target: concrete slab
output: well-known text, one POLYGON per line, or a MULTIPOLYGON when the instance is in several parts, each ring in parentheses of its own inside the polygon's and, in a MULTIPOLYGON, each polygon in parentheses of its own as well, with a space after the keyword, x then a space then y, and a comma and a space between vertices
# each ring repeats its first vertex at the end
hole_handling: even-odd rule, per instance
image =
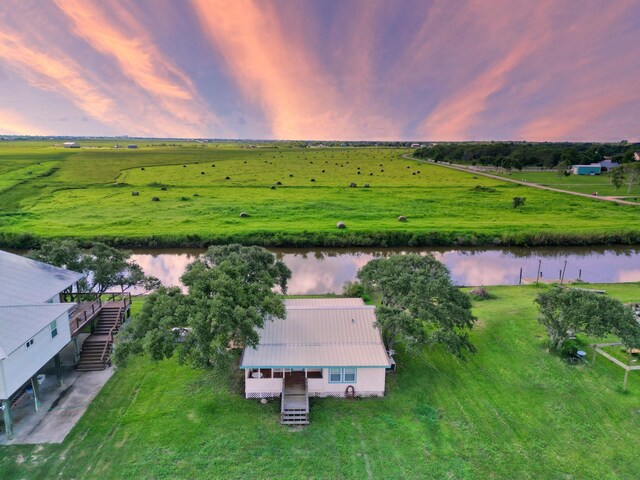
POLYGON ((66 368, 63 376, 64 386, 58 387, 55 375, 48 375, 41 388, 42 406, 38 413, 34 410, 32 398, 27 395, 12 409, 14 420, 14 436, 13 440, 7 440, 4 433, 0 434, 0 444, 24 444, 61 443, 86 410, 91 402, 113 373, 113 368, 92 372, 79 372, 72 368, 66 368))

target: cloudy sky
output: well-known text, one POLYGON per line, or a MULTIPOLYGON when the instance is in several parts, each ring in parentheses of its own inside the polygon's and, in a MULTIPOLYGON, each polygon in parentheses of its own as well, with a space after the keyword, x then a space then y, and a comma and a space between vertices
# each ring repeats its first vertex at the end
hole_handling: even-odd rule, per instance
POLYGON ((0 133, 299 139, 382 139, 457 140, 475 139, 578 140, 640 140, 640 0, 433 0, 280 0, 276 1, 216 0, 1 0, 0 5, 0 133))

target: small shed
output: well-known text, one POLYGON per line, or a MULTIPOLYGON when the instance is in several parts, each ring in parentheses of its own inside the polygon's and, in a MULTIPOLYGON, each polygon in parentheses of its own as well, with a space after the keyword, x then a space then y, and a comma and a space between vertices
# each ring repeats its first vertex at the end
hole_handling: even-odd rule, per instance
POLYGON ((593 165, 574 165, 571 170, 572 174, 577 175, 598 175, 602 172, 602 167, 598 163, 593 165))
POLYGON ((127 148, 130 149, 137 149, 138 147, 138 145, 136 144, 131 144, 127 145, 127 148))

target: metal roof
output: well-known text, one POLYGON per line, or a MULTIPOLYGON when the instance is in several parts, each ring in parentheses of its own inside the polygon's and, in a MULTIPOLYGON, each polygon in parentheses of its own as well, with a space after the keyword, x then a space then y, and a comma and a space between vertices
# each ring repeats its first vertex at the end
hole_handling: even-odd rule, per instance
POLYGON ((0 305, 29 305, 44 303, 82 278, 83 274, 50 265, 0 250, 0 305))
POLYGON ((284 300, 285 306, 290 307, 305 307, 307 308, 347 306, 365 306, 364 301, 360 298, 293 298, 284 300))
POLYGON ((343 366, 366 367, 386 367, 390 365, 379 330, 375 326, 376 319, 374 307, 364 305, 360 299, 297 299, 285 301, 286 309, 286 319, 270 321, 258 332, 260 338, 259 345, 255 348, 246 347, 244 351, 241 368, 262 367, 334 367, 343 366), (358 305, 349 305, 349 300, 359 300, 358 305))
POLYGON ((0 306, 0 360, 6 357, 47 326, 74 306, 76 304, 68 303, 58 303, 54 304, 0 306))

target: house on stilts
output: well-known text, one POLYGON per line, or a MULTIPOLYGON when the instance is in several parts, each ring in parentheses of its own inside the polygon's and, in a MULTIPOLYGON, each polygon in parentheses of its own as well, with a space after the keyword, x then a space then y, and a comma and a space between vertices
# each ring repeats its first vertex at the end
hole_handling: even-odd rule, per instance
POLYGON ((129 315, 130 305, 130 295, 119 293, 78 293, 78 284, 85 275, 6 252, 0 250, 0 411, 0 431, 4 431, 7 439, 11 440, 13 436, 12 408, 26 396, 31 397, 36 411, 41 407, 40 385, 45 379, 44 371, 47 367, 55 369, 58 387, 62 386, 62 369, 60 353, 67 345, 72 344, 74 355, 74 367, 80 370, 104 369, 108 364, 114 334, 129 315))

